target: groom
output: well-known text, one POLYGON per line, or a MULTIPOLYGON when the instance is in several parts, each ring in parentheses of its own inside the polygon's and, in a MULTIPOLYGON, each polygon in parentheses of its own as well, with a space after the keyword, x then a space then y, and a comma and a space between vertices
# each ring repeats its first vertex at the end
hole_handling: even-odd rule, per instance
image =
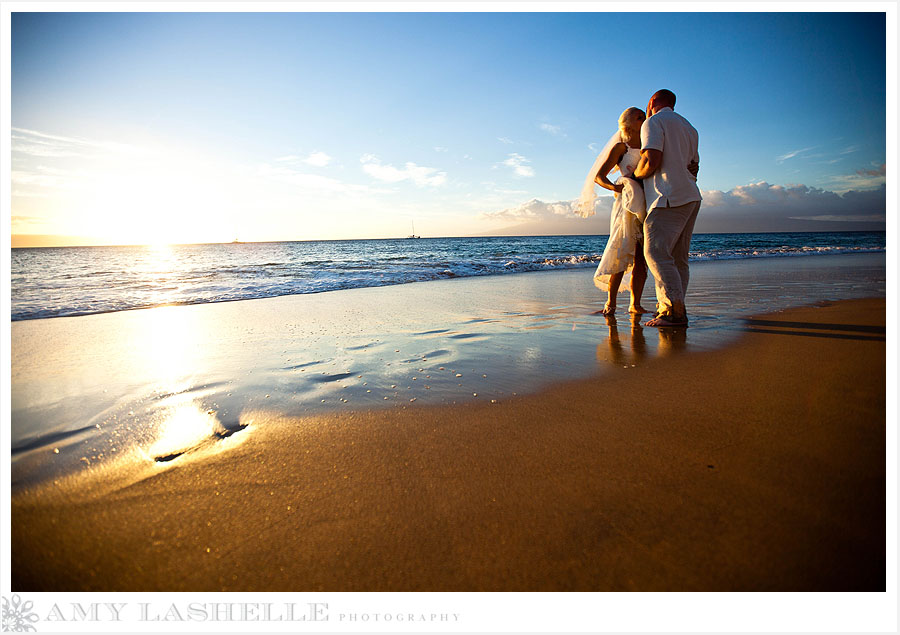
POLYGON ((684 300, 689 278, 688 260, 689 248, 694 226, 701 202, 701 196, 696 181, 696 171, 699 167, 698 134, 689 121, 674 111, 676 97, 671 91, 663 89, 655 93, 648 104, 647 117, 641 128, 641 158, 633 176, 643 179, 648 214, 644 223, 644 252, 647 265, 655 280, 657 301, 657 315, 644 325, 653 327, 688 326, 684 300))

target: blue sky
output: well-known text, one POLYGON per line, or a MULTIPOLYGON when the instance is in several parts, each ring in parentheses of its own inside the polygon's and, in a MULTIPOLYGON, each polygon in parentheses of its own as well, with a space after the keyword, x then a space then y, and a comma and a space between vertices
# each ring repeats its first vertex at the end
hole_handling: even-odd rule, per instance
POLYGON ((666 86, 679 95, 676 107, 699 131, 704 208, 698 231, 884 229, 885 202, 885 16, 873 13, 13 13, 12 26, 12 233, 82 236, 96 242, 271 240, 405 236, 414 220, 417 233, 429 236, 493 233, 605 233, 603 199, 596 218, 575 219, 569 208, 597 151, 615 129, 618 114, 628 106, 644 107, 653 91, 666 86))

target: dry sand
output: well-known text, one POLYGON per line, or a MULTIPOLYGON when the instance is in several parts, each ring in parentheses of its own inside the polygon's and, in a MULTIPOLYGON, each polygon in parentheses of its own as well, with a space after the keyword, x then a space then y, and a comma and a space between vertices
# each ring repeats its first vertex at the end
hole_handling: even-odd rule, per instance
POLYGON ((485 403, 332 414, 274 422, 261 413, 225 452, 179 458, 148 477, 95 498, 74 479, 62 498, 51 491, 19 493, 12 502, 12 588, 17 591, 237 591, 324 591, 885 590, 885 301, 852 301, 788 311, 761 318, 783 324, 751 323, 741 340, 724 351, 672 355, 595 378, 561 384, 537 394, 485 403))

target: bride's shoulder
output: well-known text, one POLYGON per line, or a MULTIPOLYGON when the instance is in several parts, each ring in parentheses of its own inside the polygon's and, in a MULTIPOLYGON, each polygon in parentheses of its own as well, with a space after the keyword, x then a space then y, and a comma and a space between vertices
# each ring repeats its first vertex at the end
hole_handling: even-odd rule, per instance
POLYGON ((619 141, 610 148, 610 154, 616 156, 620 156, 627 152, 628 148, 627 144, 623 141, 619 141))

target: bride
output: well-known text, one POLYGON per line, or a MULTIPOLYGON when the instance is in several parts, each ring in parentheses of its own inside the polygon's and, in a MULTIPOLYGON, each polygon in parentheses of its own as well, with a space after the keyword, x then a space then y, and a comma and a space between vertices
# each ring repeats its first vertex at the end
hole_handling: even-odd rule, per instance
POLYGON ((601 313, 607 316, 615 313, 617 295, 624 279, 630 270, 630 284, 631 298, 629 313, 642 314, 647 312, 641 305, 641 299, 647 276, 647 269, 643 254, 643 221, 646 216, 644 193, 641 183, 632 177, 640 159, 640 129, 647 116, 640 108, 630 107, 621 114, 618 121, 619 128, 598 156, 587 177, 577 209, 582 218, 594 215, 594 183, 615 193, 611 216, 609 237, 602 257, 594 276, 594 283, 600 289, 608 292, 608 299, 601 313), (609 174, 617 169, 621 174, 614 183, 609 180, 609 174))

